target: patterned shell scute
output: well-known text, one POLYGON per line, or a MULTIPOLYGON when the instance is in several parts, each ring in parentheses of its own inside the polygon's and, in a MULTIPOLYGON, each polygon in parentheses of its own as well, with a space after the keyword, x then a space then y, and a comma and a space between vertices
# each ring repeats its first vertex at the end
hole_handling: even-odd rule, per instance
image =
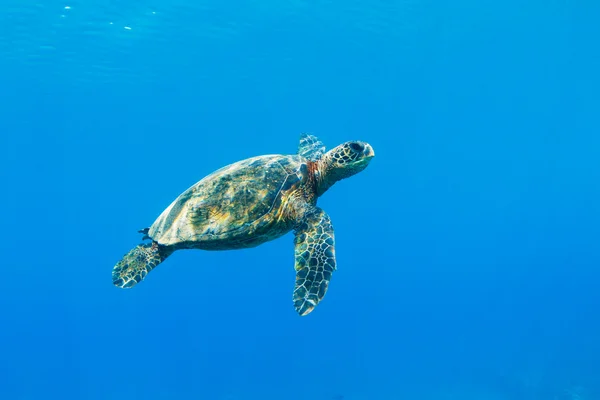
POLYGON ((276 224, 282 211, 285 194, 299 187, 307 178, 307 170, 302 158, 297 156, 269 155, 247 159, 222 168, 209 175, 181 194, 159 217, 150 228, 149 235, 160 244, 171 245, 187 242, 207 242, 225 240, 235 241, 241 237, 260 235, 266 226, 276 224))

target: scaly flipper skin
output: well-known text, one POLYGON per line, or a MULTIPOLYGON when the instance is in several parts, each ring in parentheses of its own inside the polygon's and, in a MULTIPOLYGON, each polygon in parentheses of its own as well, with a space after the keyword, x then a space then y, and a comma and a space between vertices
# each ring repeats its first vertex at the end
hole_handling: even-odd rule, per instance
POLYGON ((304 133, 301 136, 298 152, 299 155, 308 159, 311 161, 316 161, 320 159, 325 154, 326 148, 324 144, 316 137, 312 135, 304 133))
POLYGON ((150 244, 141 244, 137 246, 124 256, 114 267, 112 273, 113 284, 121 288, 130 288, 143 280, 147 274, 165 259, 172 251, 163 247, 159 246, 155 241, 150 244))
POLYGON ((336 267, 334 240, 334 231, 329 217, 321 208, 315 207, 308 211, 296 229, 295 236, 295 258, 296 282, 293 297, 294 305, 297 312, 302 316, 308 315, 323 298, 327 290, 331 276, 336 267))

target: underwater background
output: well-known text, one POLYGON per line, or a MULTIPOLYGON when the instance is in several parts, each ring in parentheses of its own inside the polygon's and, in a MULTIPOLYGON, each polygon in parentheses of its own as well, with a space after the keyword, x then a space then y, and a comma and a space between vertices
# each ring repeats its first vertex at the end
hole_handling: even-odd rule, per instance
POLYGON ((0 399, 66 399, 353 400, 357 399, 600 400, 600 106, 599 1, 382 0, 248 1, 185 0, 61 1, 2 0, 0 14, 0 209, 2 225, 0 236, 0 399), (299 317, 293 309, 293 234, 249 250, 177 252, 132 290, 117 289, 111 283, 111 267, 142 238, 137 230, 149 226, 176 196, 207 174, 227 164, 259 154, 295 154, 301 132, 312 132, 330 148, 348 140, 365 140, 375 148, 376 156, 364 172, 338 183, 318 201, 334 222, 338 268, 324 299, 310 316, 299 317))

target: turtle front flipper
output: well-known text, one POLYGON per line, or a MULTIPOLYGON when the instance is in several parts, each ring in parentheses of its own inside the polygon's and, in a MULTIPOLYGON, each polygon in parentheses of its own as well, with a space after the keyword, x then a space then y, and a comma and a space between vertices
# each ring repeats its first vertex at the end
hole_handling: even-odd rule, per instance
POLYGON ((300 222, 295 232, 295 260, 296 280, 293 298, 296 311, 302 316, 308 315, 323 298, 327 290, 331 276, 336 267, 334 243, 334 231, 329 217, 321 208, 313 207, 300 222))
POLYGON ((315 136, 305 133, 301 134, 300 143, 298 149, 298 153, 299 155, 308 159, 311 161, 316 161, 320 159, 325 153, 326 148, 324 144, 315 136))
POLYGON ((173 250, 165 246, 161 246, 154 241, 150 244, 141 244, 137 246, 125 255, 114 267, 112 273, 113 284, 121 288, 130 288, 143 280, 147 274, 171 254, 173 250))

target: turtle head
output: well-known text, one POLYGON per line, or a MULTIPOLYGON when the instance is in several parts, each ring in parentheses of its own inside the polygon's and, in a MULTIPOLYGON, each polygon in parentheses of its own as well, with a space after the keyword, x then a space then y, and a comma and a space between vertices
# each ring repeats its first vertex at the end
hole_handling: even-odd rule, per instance
POLYGON ((318 196, 322 194, 337 181, 350 177, 365 169, 375 154, 372 146, 365 142, 359 141, 348 141, 332 149, 325 154, 320 161, 321 165, 320 168, 321 176, 319 181, 318 196))

